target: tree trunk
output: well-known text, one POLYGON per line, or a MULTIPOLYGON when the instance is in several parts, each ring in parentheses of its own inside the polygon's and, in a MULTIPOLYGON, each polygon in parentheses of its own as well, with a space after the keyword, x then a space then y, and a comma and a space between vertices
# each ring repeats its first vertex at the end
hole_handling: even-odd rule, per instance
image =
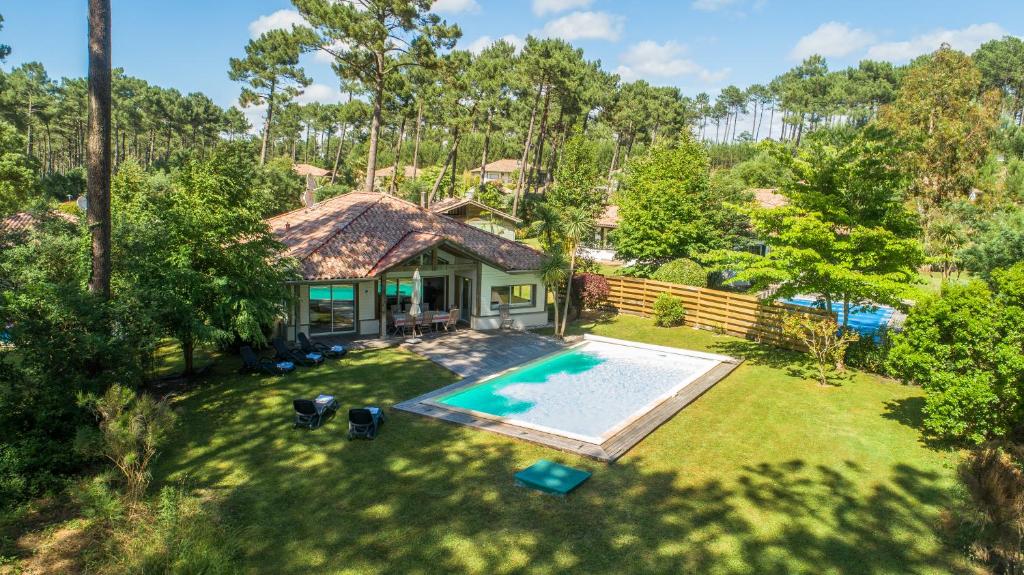
POLYGON ((271 127, 271 123, 273 115, 273 108, 276 85, 276 83, 272 82, 270 88, 269 96, 267 99, 267 112, 265 120, 260 158, 260 166, 264 165, 266 161, 268 144, 270 137, 271 127))
POLYGON ((88 34, 89 38, 89 68, 88 89, 89 93, 88 164, 87 180, 88 190, 87 220, 92 240, 92 267, 89 285, 90 292, 105 299, 110 297, 111 262, 110 257, 110 193, 111 171, 110 144, 111 106, 111 21, 110 0, 89 0, 88 34))
POLYGON ((564 334, 569 314, 569 307, 571 299, 571 291, 576 260, 576 253, 578 246, 573 245, 569 247, 573 250, 570 254, 570 266, 567 283, 566 292, 566 298, 559 337, 564 340, 564 334))
POLYGON ((401 120, 398 136, 395 147, 395 155, 394 170, 389 189, 389 193, 392 195, 396 194, 398 177, 400 172, 401 162, 400 163, 402 146, 405 132, 406 118, 403 116, 401 120))
POLYGON ((414 139, 414 146, 412 162, 412 177, 415 179, 418 175, 418 159, 421 134, 422 120, 422 101, 419 101, 417 107, 417 115, 414 139))
POLYGON ((532 111, 526 138, 524 142, 524 148, 520 164, 520 171, 516 189, 513 200, 512 215, 518 217, 518 210, 522 195, 526 179, 526 163, 529 154, 540 97, 544 87, 542 82, 535 97, 532 111))
POLYGON ((382 114, 382 102, 384 90, 384 80, 382 76, 378 75, 374 94, 373 111, 370 130, 367 169, 364 191, 368 193, 372 193, 374 189, 374 185, 379 134, 382 114))
POLYGON ((558 338, 559 337, 560 331, 559 310, 558 291, 558 286, 550 286, 551 293, 553 301, 554 315, 554 332, 558 338))
POLYGON ((422 207, 428 207, 434 200, 440 187, 449 164, 451 164, 454 157, 461 138, 461 134, 457 131, 453 136, 453 145, 446 158, 441 171, 436 179, 429 197, 422 207))
POLYGON ((335 181, 338 170, 340 166, 340 161, 342 154, 342 152, 345 141, 347 129, 347 123, 342 123, 342 131, 339 140, 338 149, 336 153, 330 183, 333 185, 335 181))
POLYGON ((616 166, 616 164, 621 145, 620 138, 616 134, 615 141, 615 146, 613 151, 613 155, 610 166, 607 179, 608 190, 610 195, 612 186, 613 176, 616 166))
POLYGON ((543 109, 537 141, 537 149, 534 163, 530 168, 530 177, 527 182, 527 190, 530 186, 530 183, 539 181, 540 168, 541 168, 547 128, 547 122, 550 105, 550 88, 545 94, 543 109))
POLYGON ((488 109, 486 118, 480 168, 481 171, 480 176, 480 188, 482 191, 485 185, 486 167, 488 156, 490 137, 492 114, 492 110, 488 109))

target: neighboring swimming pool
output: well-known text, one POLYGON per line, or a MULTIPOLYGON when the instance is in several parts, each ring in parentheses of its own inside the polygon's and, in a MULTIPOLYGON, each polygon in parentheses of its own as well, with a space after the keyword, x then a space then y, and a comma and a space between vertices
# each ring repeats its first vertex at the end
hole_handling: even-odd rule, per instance
MULTIPOLYGON (((597 445, 601 445, 698 380, 704 385, 687 402, 712 385, 734 367, 736 360, 725 356, 588 336, 587 340, 568 349, 491 377, 424 400, 427 404, 514 426, 538 431, 597 445), (730 363, 729 369, 719 371, 710 378, 701 378, 724 362, 730 363)), ((650 431, 685 405, 681 402, 674 411, 664 414, 645 431, 650 431)), ((647 434, 643 432, 631 440, 630 447, 647 434)))
MULTIPOLYGON (((888 326, 893 316, 894 309, 887 306, 878 306, 873 310, 863 306, 851 306, 848 321, 849 327, 864 336, 875 335, 882 326, 888 326)), ((806 307, 821 308, 817 299, 808 297, 795 297, 779 300, 783 302, 806 307)), ((837 318, 841 323, 843 312, 843 302, 833 302, 832 311, 837 314, 837 318)))

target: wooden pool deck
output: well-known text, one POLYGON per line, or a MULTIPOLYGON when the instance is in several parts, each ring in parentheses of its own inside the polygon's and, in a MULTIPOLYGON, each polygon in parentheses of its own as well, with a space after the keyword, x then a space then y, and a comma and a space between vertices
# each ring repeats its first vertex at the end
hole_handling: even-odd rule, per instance
POLYGON ((430 400, 461 388, 473 385, 481 379, 514 366, 508 366, 503 369, 492 370, 484 376, 468 378, 395 405, 395 409, 472 427, 611 463, 617 460, 648 435, 738 367, 742 361, 728 357, 678 392, 638 418, 621 431, 599 444, 591 443, 515 425, 496 419, 480 417, 464 412, 445 408, 430 400))

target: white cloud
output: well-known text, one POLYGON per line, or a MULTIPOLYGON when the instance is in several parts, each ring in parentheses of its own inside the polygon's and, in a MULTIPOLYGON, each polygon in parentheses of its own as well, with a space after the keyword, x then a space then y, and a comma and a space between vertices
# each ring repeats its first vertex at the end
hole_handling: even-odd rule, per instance
POLYGON ((577 11, 546 23, 540 35, 548 37, 558 37, 566 40, 585 39, 597 39, 613 41, 618 40, 622 33, 625 21, 624 17, 603 12, 583 11, 577 11))
MULTIPOLYGON (((478 38, 466 46, 466 49, 474 54, 478 54, 488 47, 492 45, 495 41, 492 37, 485 35, 478 38)), ((500 38, 513 46, 518 53, 525 45, 525 39, 511 33, 500 38)))
POLYGON ((692 8, 700 11, 711 12, 720 10, 736 3, 738 0, 694 0, 691 5, 692 8))
POLYGON ((339 103, 342 99, 342 95, 339 89, 324 84, 314 83, 304 89, 302 94, 296 97, 295 101, 300 104, 307 104, 315 102, 327 104, 339 103))
POLYGON ((875 41, 874 35, 860 28, 852 28, 844 23, 831 21, 822 24, 812 32, 800 38, 790 53, 790 57, 797 60, 801 60, 812 55, 817 54, 827 57, 842 57, 863 49, 875 41))
POLYGON ((939 29, 904 41, 880 43, 870 47, 867 53, 867 58, 897 62, 909 60, 917 56, 932 52, 940 47, 941 43, 947 43, 955 49, 970 53, 977 49, 984 42, 1007 35, 1006 30, 996 23, 973 24, 961 29, 939 29))
POLYGON ((450 13, 471 12, 476 12, 480 11, 480 7, 476 0, 435 0, 431 8, 433 11, 450 13))
POLYGON ((251 37, 255 38, 272 29, 289 29, 294 25, 303 26, 308 25, 305 19, 295 10, 281 9, 271 14, 261 16, 249 24, 249 30, 251 37))
POLYGON ((657 79, 666 79, 693 76, 707 83, 719 83, 731 72, 728 68, 716 71, 712 71, 685 57, 686 47, 672 40, 661 44, 649 40, 636 43, 619 56, 620 66, 614 71, 625 80, 630 81, 640 78, 657 79))
POLYGON ((540 16, 550 13, 557 13, 572 9, 584 8, 589 6, 593 0, 533 0, 532 5, 532 9, 535 15, 540 16))

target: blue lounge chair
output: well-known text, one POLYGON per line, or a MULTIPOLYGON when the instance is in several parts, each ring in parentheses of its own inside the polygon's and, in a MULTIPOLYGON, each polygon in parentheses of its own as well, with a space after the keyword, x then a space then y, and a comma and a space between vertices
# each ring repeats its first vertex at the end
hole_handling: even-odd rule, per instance
POLYGON ((293 401, 293 406, 295 413, 295 427, 305 427, 309 429, 314 429, 320 426, 334 415, 338 408, 338 404, 333 396, 320 394, 315 400, 301 399, 297 399, 293 401))
POLYGON ((376 436, 385 419, 383 412, 379 407, 366 407, 366 408, 349 409, 349 420, 348 439, 351 440, 358 437, 373 440, 376 436))
POLYGON ((346 355, 347 349, 341 345, 336 345, 328 346, 322 343, 316 342, 312 342, 305 333, 299 332, 298 339, 301 351, 306 354, 311 353, 319 353, 330 358, 340 359, 346 355))
POLYGON ((282 361, 291 361, 298 364, 311 367, 319 365, 324 362, 324 355, 316 352, 305 353, 301 349, 288 347, 282 338, 278 337, 273 339, 272 343, 274 347, 276 354, 275 358, 282 361))
POLYGON ((276 361, 266 357, 258 356, 254 350, 249 346, 241 346, 240 353, 243 363, 240 371, 245 372, 262 372, 275 375, 279 375, 288 373, 295 370, 295 365, 292 361, 278 360, 276 361))

